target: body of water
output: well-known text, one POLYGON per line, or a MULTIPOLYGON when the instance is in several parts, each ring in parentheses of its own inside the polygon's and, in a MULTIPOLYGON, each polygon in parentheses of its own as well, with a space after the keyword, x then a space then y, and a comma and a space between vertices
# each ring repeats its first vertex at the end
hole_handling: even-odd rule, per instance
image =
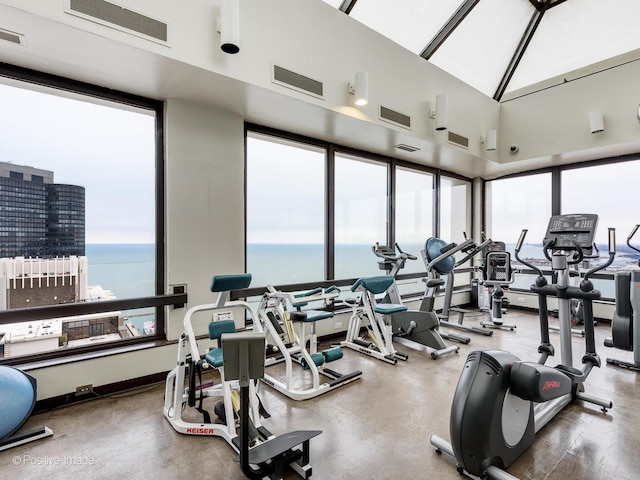
MULTIPOLYGON (((86 251, 89 263, 89 286, 99 285, 106 290, 111 290, 117 298, 122 299, 154 295, 155 275, 155 246, 151 244, 87 244, 86 251)), ((325 278, 324 245, 310 244, 279 245, 271 244, 248 244, 247 249, 247 271, 253 275, 251 286, 260 286, 268 284, 286 284, 312 282, 325 278)), ((337 245, 335 254, 336 260, 336 278, 356 278, 385 274, 378 266, 379 258, 374 255, 370 245, 337 245)), ((420 252, 424 247, 424 243, 400 245, 403 251, 418 256, 416 261, 408 260, 401 273, 424 272, 425 268, 420 252)), ((627 251, 626 246, 619 246, 614 267, 620 268, 637 262, 637 256, 627 251)), ((542 245, 527 244, 522 247, 520 254, 523 259, 543 259, 542 245)), ((595 280, 596 287, 602 290, 603 296, 613 297, 613 281, 595 280)), ((533 276, 519 275, 513 287, 528 288, 533 276)), ((601 247, 602 258, 592 263, 604 262, 606 257, 606 247, 601 247)), ((507 245, 507 250, 513 253, 514 245, 507 245)))

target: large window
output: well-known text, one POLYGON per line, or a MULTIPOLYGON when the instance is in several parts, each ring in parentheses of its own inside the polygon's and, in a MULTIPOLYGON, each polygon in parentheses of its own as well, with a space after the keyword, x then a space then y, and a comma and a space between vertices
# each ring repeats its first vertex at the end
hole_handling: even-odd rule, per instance
MULTIPOLYGON (((604 262, 608 256, 608 228, 616 228, 616 257, 611 269, 616 269, 638 264, 638 254, 626 246, 626 239, 635 225, 640 224, 640 215, 632 198, 637 188, 637 179, 640 168, 640 160, 629 161, 565 170, 561 176, 561 213, 596 213, 599 218, 595 241, 597 247, 600 252, 600 258, 589 260, 589 266, 593 266, 600 262, 604 262)), ((613 280, 595 279, 594 284, 605 298, 615 298, 615 288, 613 280)), ((636 246, 640 245, 640 234, 636 234, 631 243, 636 246)))
MULTIPOLYGON (((543 263, 544 255, 542 249, 542 243, 552 211, 552 176, 550 172, 489 181, 486 185, 486 224, 492 240, 504 242, 507 250, 513 255, 515 246, 523 229, 528 230, 520 255, 524 259, 532 259, 537 263, 543 263)), ((533 280, 531 275, 515 273, 513 287, 518 288, 528 289, 533 280)))
POLYGON ((434 195, 434 175, 430 173, 406 168, 398 167, 396 171, 395 208, 395 239, 402 250, 418 257, 418 261, 407 261, 404 270, 400 273, 410 273, 421 272, 425 270, 424 263, 421 258, 421 252, 425 247, 426 240, 433 235, 434 215, 433 199, 434 195))
POLYGON ((635 225, 640 223, 640 214, 633 198, 637 190, 638 176, 640 169, 640 160, 629 161, 564 170, 561 176, 561 213, 594 213, 598 215, 599 219, 595 240, 599 247, 605 248, 608 242, 607 235, 608 228, 612 227, 616 229, 617 242, 624 251, 625 240, 635 225))
MULTIPOLYGON (((440 232, 439 237, 447 242, 454 242, 458 244, 464 241, 465 235, 469 238, 472 237, 471 224, 471 205, 472 189, 470 181, 446 176, 442 175, 440 179, 440 232)), ((471 280, 471 273, 457 274, 454 277, 454 287, 469 285, 471 280)), ((456 256, 457 261, 461 260, 466 254, 460 251, 456 256)), ((468 263, 460 267, 470 267, 468 263)), ((481 239, 475 239, 478 243, 481 239)))
MULTIPOLYGON (((159 156, 157 150, 158 117, 162 111, 161 103, 113 92, 106 94, 98 88, 90 95, 77 93, 72 82, 55 79, 55 88, 0 77, 0 101, 3 111, 0 121, 0 239, 0 311, 57 305, 150 297, 163 292, 156 261, 163 253, 157 251, 158 214, 157 191, 159 156)), ((36 315, 27 323, 0 322, 0 343, 5 358, 155 335, 158 321, 156 307, 88 315, 38 320, 36 315)), ((94 90, 84 84, 83 91, 94 90)), ((42 84, 49 79, 42 75, 42 84)))
POLYGON ((522 230, 528 230, 524 245, 521 254, 525 258, 543 258, 542 243, 552 211, 551 173, 538 174, 495 180, 486 183, 486 222, 490 236, 495 241, 501 241, 505 243, 508 251, 512 253, 522 230))
POLYGON ((247 272, 252 273, 252 284, 257 286, 301 283, 324 279, 325 233, 325 155, 323 150, 300 143, 250 133, 247 138, 247 251, 246 256, 247 272))
POLYGON ((387 165, 358 157, 336 154, 335 162, 335 278, 340 279, 377 275, 381 273, 378 267, 377 259, 371 249, 377 243, 386 244, 388 237, 388 224, 387 165))
MULTIPOLYGON (((363 152, 343 149, 337 146, 254 125, 248 125, 246 140, 246 270, 253 275, 252 287, 259 288, 268 284, 281 285, 306 284, 334 280, 344 286, 344 280, 384 274, 372 249, 377 242, 383 246, 394 240, 405 251, 419 257, 414 261, 408 261, 399 275, 412 277, 426 270, 421 256, 426 240, 435 234, 438 171, 363 152)), ((442 180, 444 200, 439 211, 448 232, 468 232, 471 228, 471 180, 444 176, 442 180)), ((399 278, 398 282, 403 295, 424 292, 424 284, 420 278, 399 278)), ((469 274, 456 277, 456 284, 470 284, 469 274)))
POLYGON ((467 180, 463 180, 446 176, 442 176, 440 182, 440 233, 439 237, 447 241, 459 243, 464 240, 464 235, 471 236, 471 183, 467 180))

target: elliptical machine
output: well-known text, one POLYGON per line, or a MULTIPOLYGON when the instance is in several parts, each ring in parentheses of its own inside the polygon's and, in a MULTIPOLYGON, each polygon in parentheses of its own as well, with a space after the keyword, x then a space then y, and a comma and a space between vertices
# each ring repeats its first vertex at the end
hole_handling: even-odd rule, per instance
POLYGON ((588 271, 579 288, 568 285, 568 255, 591 248, 597 224, 597 215, 560 215, 552 217, 545 236, 543 250, 558 278, 557 284, 548 285, 540 268, 523 261, 518 255, 528 230, 522 231, 515 250, 516 259, 538 272, 538 278, 530 290, 538 295, 539 305, 541 344, 538 348, 540 355, 538 362, 524 362, 514 355, 504 351, 475 351, 469 355, 455 391, 450 418, 450 443, 435 434, 430 438, 438 453, 444 452, 455 458, 460 473, 486 478, 505 480, 516 478, 503 471, 533 443, 536 433, 567 405, 577 399, 597 404, 605 411, 612 407, 612 402, 584 393, 584 383, 593 367, 600 367, 600 359, 595 349, 592 301, 600 298, 600 292, 594 289, 589 277, 612 263, 615 256, 615 229, 609 229, 609 261, 588 271), (583 299, 586 351, 582 359, 583 368, 579 369, 572 366, 572 344, 570 318, 570 301, 574 298, 583 299), (562 363, 553 368, 543 364, 555 353, 549 338, 547 304, 548 295, 558 298, 562 363))
MULTIPOLYGON (((418 350, 425 350, 434 360, 443 356, 459 352, 459 346, 448 346, 444 343, 443 336, 439 331, 440 322, 434 311, 403 310, 389 315, 392 337, 405 345, 418 350)), ((379 268, 393 278, 393 282, 386 292, 383 303, 390 304, 403 305, 395 278, 398 272, 404 267, 406 260, 417 260, 416 256, 403 252, 396 242, 394 247, 382 246, 377 243, 372 248, 375 255, 382 259, 379 263, 379 268)))
MULTIPOLYGON (((640 260, 637 266, 632 269, 617 272, 615 278, 615 287, 616 309, 613 316, 611 325, 612 329, 612 336, 605 339, 605 346, 633 352, 633 361, 629 362, 611 358, 606 358, 607 364, 630 369, 636 371, 640 371, 640 322, 639 318, 640 310, 640 260)), ((640 227, 637 224, 627 238, 627 245, 633 250, 640 253, 640 249, 631 245, 630 241, 640 227)))

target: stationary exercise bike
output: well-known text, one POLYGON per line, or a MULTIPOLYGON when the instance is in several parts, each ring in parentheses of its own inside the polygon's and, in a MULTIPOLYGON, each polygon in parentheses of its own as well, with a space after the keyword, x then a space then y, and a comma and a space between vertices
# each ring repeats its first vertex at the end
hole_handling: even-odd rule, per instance
MULTIPOLYGON (((630 270, 617 271, 615 278, 616 306, 611 325, 612 329, 612 336, 605 339, 605 346, 633 352, 633 361, 631 362, 610 358, 606 358, 607 364, 626 368, 640 372, 640 261, 637 266, 630 270)), ((640 249, 631 245, 630 241, 640 227, 637 224, 627 238, 627 245, 633 250, 640 253, 640 249)))
MULTIPOLYGON (((473 239, 467 238, 460 244, 452 243, 448 244, 441 239, 432 236, 425 242, 425 247, 421 252, 427 273, 425 294, 420 309, 422 311, 433 311, 434 307, 435 297, 440 287, 445 286, 444 302, 442 312, 439 316, 441 325, 470 333, 474 333, 489 336, 493 335, 493 331, 477 327, 471 327, 463 324, 464 315, 470 311, 451 306, 453 293, 454 277, 454 269, 468 261, 491 243, 491 239, 486 239, 478 246, 473 239), (459 252, 463 252, 465 256, 457 262, 454 255, 459 252), (453 313, 458 313, 458 323, 450 321, 453 313)), ((463 343, 470 343, 470 338, 449 333, 447 338, 463 343)))
MULTIPOLYGON (((440 322, 435 312, 431 311, 406 310, 390 314, 388 321, 391 325, 391 331, 394 339, 405 345, 418 350, 425 350, 433 359, 459 352, 459 346, 447 346, 444 342, 443 337, 439 331, 440 322)), ((383 260, 379 262, 379 268, 395 279, 386 292, 383 303, 403 305, 402 299, 399 293, 397 284, 395 280, 397 273, 404 267, 406 260, 417 260, 416 256, 403 252, 396 242, 395 247, 382 246, 377 243, 372 248, 375 255, 383 260)))
POLYGON ((528 230, 522 231, 515 250, 516 259, 538 272, 538 278, 530 290, 538 295, 539 305, 541 344, 538 348, 540 355, 538 362, 524 362, 511 353, 496 350, 476 351, 469 355, 455 391, 450 418, 451 443, 436 435, 431 436, 431 444, 435 446, 437 452, 443 452, 455 458, 459 472, 478 477, 505 480, 515 478, 503 470, 508 467, 533 443, 535 434, 568 404, 578 399, 599 405, 604 411, 612 407, 612 402, 584 393, 584 383, 593 367, 600 367, 600 360, 595 348, 592 301, 600 298, 600 292, 594 289, 589 277, 612 263, 615 256, 615 230, 609 228, 609 261, 588 271, 579 287, 568 286, 568 259, 576 252, 591 248, 597 224, 597 216, 589 214, 559 215, 551 218, 544 241, 544 254, 551 262, 558 279, 557 284, 547 284, 541 269, 524 261, 518 255, 528 230), (572 339, 570 329, 570 301, 574 298, 582 299, 584 308, 586 353, 582 358, 583 368, 579 369, 572 366, 572 339), (556 297, 558 302, 562 362, 555 367, 545 366, 546 360, 555 353, 549 339, 547 301, 548 296, 556 297))

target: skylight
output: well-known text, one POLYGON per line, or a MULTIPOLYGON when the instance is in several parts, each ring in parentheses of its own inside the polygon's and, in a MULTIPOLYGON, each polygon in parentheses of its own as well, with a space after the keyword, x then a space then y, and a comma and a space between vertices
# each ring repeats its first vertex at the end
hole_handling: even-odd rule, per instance
POLYGON ((604 67, 614 66, 640 57, 640 29, 636 24, 640 14, 640 1, 633 0, 448 0, 323 0, 412 52, 417 54, 489 96, 501 101, 502 95, 611 59, 604 67), (443 27, 447 33, 441 44, 434 40, 443 27))

